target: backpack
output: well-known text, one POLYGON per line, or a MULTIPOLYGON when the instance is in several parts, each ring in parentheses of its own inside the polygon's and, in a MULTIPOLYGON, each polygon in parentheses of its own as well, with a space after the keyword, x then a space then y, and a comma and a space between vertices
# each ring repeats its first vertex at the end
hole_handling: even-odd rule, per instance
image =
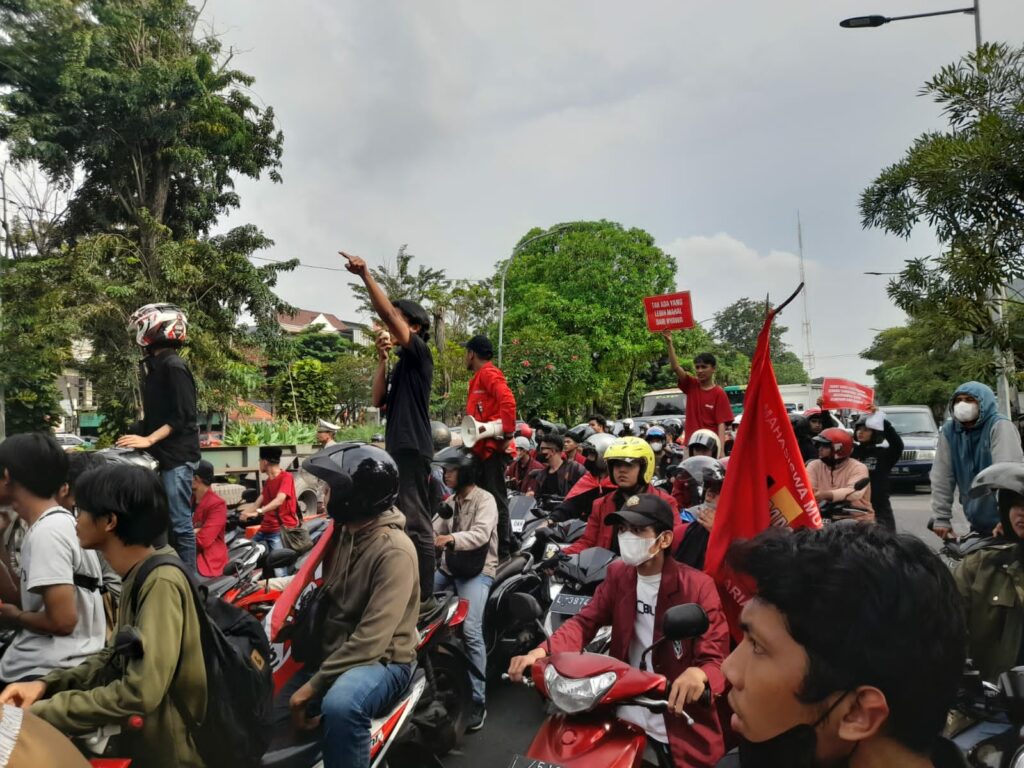
POLYGON ((151 572, 160 566, 172 566, 184 573, 190 586, 199 621, 208 692, 206 716, 201 723, 195 722, 187 708, 175 700, 176 705, 194 738, 200 754, 208 766, 236 766, 243 768, 259 766, 269 743, 273 692, 269 643, 261 625, 251 614, 216 597, 202 597, 191 574, 176 555, 154 555, 139 566, 129 599, 133 612, 137 611, 138 597, 142 585, 151 572))

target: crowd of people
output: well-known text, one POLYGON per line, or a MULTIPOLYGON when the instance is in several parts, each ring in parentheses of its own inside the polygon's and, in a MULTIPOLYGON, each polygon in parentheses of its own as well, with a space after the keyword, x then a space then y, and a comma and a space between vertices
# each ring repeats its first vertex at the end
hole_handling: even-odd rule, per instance
MULTIPOLYGON (((509 513, 509 492, 555 501, 544 526, 585 519, 585 530, 563 555, 603 546, 617 556, 590 603, 536 648, 512 659, 507 675, 515 681, 546 655, 584 649, 602 627, 611 627, 609 654, 635 667, 661 634, 661 618, 673 607, 695 602, 708 616, 708 631, 691 640, 658 646, 650 666, 669 680, 665 714, 624 706, 617 716, 646 732, 648 747, 661 763, 682 766, 941 766, 961 764, 939 737, 968 655, 989 681, 1019 662, 1024 641, 1024 457, 1016 430, 997 413, 991 389, 972 381, 953 393, 932 473, 935 534, 948 538, 955 490, 972 529, 995 538, 993 545, 969 556, 954 575, 919 539, 897 533, 887 479, 904 446, 883 413, 865 413, 848 430, 822 407, 790 418, 816 499, 837 509, 836 524, 793 532, 782 519, 754 539, 733 543, 726 562, 755 588, 732 632, 717 587, 703 567, 721 496, 736 435, 729 400, 715 381, 716 359, 709 353, 696 356, 692 375, 681 366, 667 334, 668 359, 687 398, 686 415, 652 424, 612 423, 598 413, 571 430, 536 418, 531 425, 517 421, 516 402, 485 335, 463 344, 470 381, 465 413, 498 429, 464 447, 429 416, 433 367, 429 315, 415 300, 390 300, 360 257, 345 255, 348 270, 362 280, 381 323, 371 396, 386 418, 383 446, 333 441, 338 427, 322 419, 317 428, 319 451, 302 466, 318 483, 319 506, 336 524, 324 561, 320 623, 304 668, 280 694, 298 730, 319 728, 327 768, 369 766, 371 721, 393 707, 416 671, 417 620, 435 610, 438 592, 453 592, 469 603, 461 634, 474 668, 469 732, 483 729, 487 716, 485 607, 496 573, 516 550, 509 513), (738 741, 738 751, 726 755, 726 739, 738 741)), ((179 351, 187 338, 187 317, 171 305, 146 305, 132 317, 143 360, 144 419, 117 446, 151 453, 159 472, 87 453, 68 455, 48 432, 15 435, 0 444, 0 503, 10 505, 27 530, 14 552, 0 536, 0 626, 14 633, 0 660, 0 755, 32 755, 32 765, 84 764, 52 728, 73 737, 141 715, 140 726, 126 741, 136 767, 212 767, 196 733, 210 702, 199 611, 189 576, 218 577, 227 563, 225 501, 214 491, 215 469, 199 455, 195 381, 179 351), (145 653, 123 653, 115 639, 128 629, 145 653), (147 560, 173 553, 182 567, 143 567, 147 560)), ((302 526, 292 474, 283 468, 280 448, 262 447, 258 469, 266 478, 259 500, 240 509, 243 520, 260 522, 255 538, 273 552, 302 526)))

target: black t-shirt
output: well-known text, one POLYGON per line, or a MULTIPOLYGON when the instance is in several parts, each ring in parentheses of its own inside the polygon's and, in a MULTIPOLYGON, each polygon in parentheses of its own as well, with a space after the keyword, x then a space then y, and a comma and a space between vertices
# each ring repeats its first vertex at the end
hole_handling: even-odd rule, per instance
POLYGON ((543 478, 536 495, 547 496, 562 496, 558 474, 557 472, 553 473, 544 468, 542 477, 543 478))
POLYGON ((143 380, 142 391, 144 415, 141 432, 147 436, 167 424, 173 429, 171 435, 147 449, 159 463, 162 470, 170 469, 191 462, 200 461, 200 451, 197 418, 197 393, 194 379, 185 361, 174 351, 148 356, 143 361, 143 380))
POLYGON ((398 360, 389 377, 385 414, 386 418, 385 447, 389 453, 405 450, 417 451, 429 460, 433 455, 429 410, 429 404, 433 370, 433 361, 430 349, 418 335, 411 334, 409 348, 401 347, 398 351, 398 360))

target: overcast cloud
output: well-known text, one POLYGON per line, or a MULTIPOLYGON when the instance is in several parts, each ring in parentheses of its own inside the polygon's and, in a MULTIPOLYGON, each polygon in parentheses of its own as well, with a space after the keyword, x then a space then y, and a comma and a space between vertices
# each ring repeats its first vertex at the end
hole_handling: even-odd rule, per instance
MULTIPOLYGON (((257 77, 254 92, 275 110, 285 135, 284 184, 241 182, 243 206, 224 226, 251 220, 277 242, 264 256, 337 268, 339 247, 381 263, 406 242, 422 264, 445 268, 452 277, 484 277, 527 229, 569 220, 606 218, 650 231, 679 264, 677 286, 691 291, 700 321, 742 296, 782 298, 798 283, 796 211, 802 216, 816 375, 842 375, 866 381, 868 364, 857 356, 878 329, 903 322, 885 295, 885 278, 862 275, 864 271, 897 271, 905 259, 934 253, 935 239, 925 230, 907 242, 859 227, 857 196, 883 166, 897 160, 916 135, 942 125, 937 107, 916 95, 925 80, 973 46, 973 20, 963 15, 903 22, 869 30, 842 30, 837 21, 847 16, 883 12, 893 15, 956 7, 958 0, 756 0, 608 2, 601 0, 498 2, 395 0, 322 2, 251 0, 209 0, 204 17, 238 53, 233 64, 257 77)), ((353 318, 355 306, 346 274, 301 268, 281 279, 280 294, 294 305, 353 318)), ((982 0, 984 38, 1020 45, 1024 36, 1024 4, 1017 0, 982 0)), ((801 354, 801 306, 794 305, 782 316, 795 351, 801 354)))

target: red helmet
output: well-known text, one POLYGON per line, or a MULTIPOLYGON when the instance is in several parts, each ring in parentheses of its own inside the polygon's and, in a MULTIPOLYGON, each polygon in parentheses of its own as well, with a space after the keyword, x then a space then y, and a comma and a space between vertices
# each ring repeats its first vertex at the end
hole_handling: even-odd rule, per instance
POLYGON ((822 408, 811 408, 804 411, 801 415, 808 419, 815 417, 821 418, 822 412, 822 408))
POLYGON ((516 435, 529 439, 527 440, 532 439, 533 434, 533 430, 528 424, 524 423, 517 424, 516 435))
POLYGON ((838 461, 846 459, 852 455, 853 447, 853 439, 851 435, 842 428, 833 427, 824 430, 817 436, 812 439, 815 444, 827 446, 833 448, 833 458, 838 461))

